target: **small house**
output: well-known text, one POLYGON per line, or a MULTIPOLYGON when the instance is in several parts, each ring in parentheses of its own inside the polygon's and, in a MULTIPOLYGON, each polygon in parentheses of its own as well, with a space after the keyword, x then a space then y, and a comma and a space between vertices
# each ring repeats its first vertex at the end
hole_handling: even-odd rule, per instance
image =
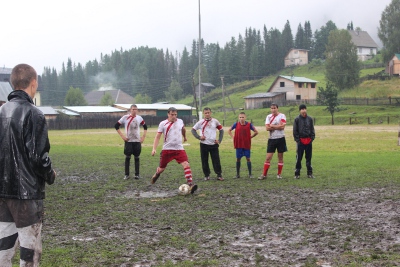
POLYGON ((86 94, 84 97, 88 105, 95 106, 101 105, 101 101, 103 97, 107 94, 111 96, 113 103, 129 104, 133 104, 135 100, 133 97, 123 91, 119 89, 112 89, 110 90, 102 90, 92 91, 86 94))
MULTIPOLYGON (((201 96, 204 96, 207 92, 208 94, 211 90, 215 89, 215 86, 213 84, 209 83, 201 83, 201 96)), ((195 87, 195 92, 197 99, 199 96, 199 87, 198 83, 195 87)))
POLYGON ((399 76, 400 74, 400 54, 398 54, 396 53, 388 62, 386 65, 386 67, 385 72, 389 74, 391 76, 395 75, 399 76))
POLYGON ((292 48, 290 50, 285 57, 284 62, 284 66, 287 67, 295 65, 304 65, 308 64, 308 50, 304 49, 296 49, 292 48))
POLYGON ((358 58, 360 61, 364 61, 373 58, 373 56, 377 54, 378 46, 376 43, 370 36, 367 31, 353 30, 348 30, 351 36, 351 39, 354 45, 356 45, 358 58))

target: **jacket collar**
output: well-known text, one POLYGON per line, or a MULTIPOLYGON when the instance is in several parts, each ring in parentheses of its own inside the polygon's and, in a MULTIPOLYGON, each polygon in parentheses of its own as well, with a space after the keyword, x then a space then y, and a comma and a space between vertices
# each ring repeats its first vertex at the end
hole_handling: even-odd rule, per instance
POLYGON ((31 103, 32 104, 34 104, 32 99, 25 91, 21 90, 13 90, 8 96, 8 101, 10 101, 18 98, 23 99, 31 103))

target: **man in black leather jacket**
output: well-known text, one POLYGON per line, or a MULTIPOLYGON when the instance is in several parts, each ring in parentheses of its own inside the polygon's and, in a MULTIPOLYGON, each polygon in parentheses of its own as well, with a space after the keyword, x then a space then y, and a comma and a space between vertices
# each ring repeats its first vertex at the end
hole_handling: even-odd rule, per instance
POLYGON ((293 135, 294 139, 297 144, 296 160, 295 175, 295 180, 300 178, 301 163, 304 153, 305 154, 307 173, 308 178, 314 178, 312 164, 311 166, 312 150, 312 143, 315 138, 315 132, 314 125, 312 117, 308 116, 307 111, 306 105, 302 104, 299 107, 299 116, 295 118, 293 126, 293 135))
POLYGON ((38 266, 42 251, 41 234, 43 215, 43 200, 45 196, 45 183, 53 184, 56 174, 52 167, 51 161, 48 155, 50 148, 46 121, 42 112, 34 106, 32 99, 36 92, 38 85, 36 71, 30 66, 26 64, 19 64, 13 68, 11 75, 11 81, 14 91, 9 94, 7 103, 0 107, 0 231, 0 266, 11 266, 11 260, 14 255, 18 239, 20 243, 20 266, 38 266))

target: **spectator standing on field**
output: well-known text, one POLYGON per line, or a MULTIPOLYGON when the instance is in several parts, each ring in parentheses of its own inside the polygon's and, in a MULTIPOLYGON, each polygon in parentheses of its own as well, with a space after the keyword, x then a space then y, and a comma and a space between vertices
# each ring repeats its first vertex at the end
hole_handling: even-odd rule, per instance
POLYGON ((125 167, 125 174, 124 178, 125 180, 130 178, 130 165, 131 155, 135 156, 134 157, 135 167, 135 179, 140 179, 140 163, 141 145, 144 141, 146 136, 147 130, 147 126, 144 120, 141 116, 137 115, 138 110, 137 105, 131 105, 129 115, 125 115, 115 124, 115 128, 120 136, 124 141, 125 167), (125 125, 125 136, 119 129, 121 125, 125 125), (140 126, 143 126, 144 130, 142 136, 140 136, 140 126))
POLYGON ((299 116, 295 118, 293 128, 293 134, 294 140, 297 144, 296 160, 295 173, 295 179, 300 179, 300 171, 302 167, 301 161, 305 152, 305 154, 307 173, 308 178, 314 178, 313 173, 313 169, 311 164, 312 152, 312 143, 315 138, 315 132, 314 125, 312 117, 308 116, 307 111, 306 105, 302 104, 299 107, 299 116))
POLYGON ((177 109, 173 107, 168 108, 168 118, 159 124, 158 131, 156 135, 153 143, 152 156, 156 155, 156 149, 159 143, 159 141, 162 135, 164 136, 164 141, 163 148, 160 154, 160 161, 156 171, 151 180, 151 184, 155 183, 167 166, 167 164, 173 160, 175 160, 182 165, 187 183, 190 187, 191 195, 197 190, 197 185, 193 181, 192 176, 192 172, 189 164, 188 159, 186 152, 183 147, 182 136, 185 143, 187 141, 186 134, 186 130, 183 121, 177 117, 177 109))
POLYGON ((270 132, 270 136, 268 140, 266 160, 264 164, 263 173, 258 179, 262 180, 266 179, 267 174, 270 167, 270 163, 275 151, 278 151, 278 169, 277 178, 282 180, 282 175, 281 175, 284 163, 283 162, 283 153, 287 151, 284 129, 286 124, 286 117, 283 113, 279 113, 278 104, 272 103, 270 107, 271 113, 266 118, 265 127, 266 125, 266 130, 270 132))
POLYGON ((253 178, 252 173, 252 166, 250 156, 251 158, 251 139, 258 135, 258 131, 253 125, 252 123, 246 121, 246 116, 245 112, 240 112, 239 116, 239 120, 232 125, 229 130, 229 134, 233 139, 234 143, 234 147, 236 150, 236 171, 237 175, 233 178, 240 178, 241 157, 245 156, 247 161, 247 165, 249 176, 249 178, 253 178), (235 134, 233 136, 232 131, 235 130, 235 134), (251 134, 251 132, 252 131, 255 133, 251 134))
POLYGON ((53 185, 56 175, 49 157, 50 145, 48 137, 48 130, 44 114, 34 106, 33 99, 38 87, 38 77, 34 68, 26 64, 19 64, 12 69, 10 80, 14 90, 8 95, 8 101, 0 109, 0 205, 0 266, 12 266, 11 260, 14 256, 18 241, 20 249, 20 266, 39 266, 42 250, 41 234, 44 211, 43 201, 45 197, 45 183, 53 185))
POLYGON ((204 119, 202 119, 196 123, 193 127, 191 131, 194 137, 200 140, 200 152, 202 165, 202 169, 205 177, 204 180, 210 180, 209 154, 211 156, 212 166, 213 164, 213 169, 217 176, 217 180, 223 181, 222 172, 219 153, 219 144, 222 142, 224 131, 222 126, 218 120, 212 117, 212 113, 210 108, 206 107, 203 110, 204 119), (217 141, 216 135, 216 131, 219 131, 219 137, 217 141), (200 130, 200 136, 196 131, 200 130))

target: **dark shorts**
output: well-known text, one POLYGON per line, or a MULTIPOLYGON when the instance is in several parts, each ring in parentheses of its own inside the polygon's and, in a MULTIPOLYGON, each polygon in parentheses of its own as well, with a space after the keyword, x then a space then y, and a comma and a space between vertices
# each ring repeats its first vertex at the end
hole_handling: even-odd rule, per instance
POLYGON ((10 199, 0 198, 0 222, 14 222, 17 228, 27 227, 43 220, 44 209, 43 204, 43 200, 30 200, 10 199))
POLYGON ((276 149, 278 152, 279 153, 283 153, 287 151, 287 149, 285 137, 281 137, 283 138, 274 139, 270 139, 268 140, 267 153, 275 153, 276 149))
POLYGON ((175 160, 180 164, 183 162, 188 161, 188 158, 185 150, 162 150, 160 156, 160 163, 159 167, 162 168, 166 168, 167 164, 173 160, 175 160))
POLYGON ((236 158, 239 159, 243 157, 244 155, 246 158, 250 158, 251 153, 250 149, 249 149, 240 148, 236 149, 236 158))
POLYGON ((139 142, 125 142, 124 150, 124 154, 127 156, 129 156, 133 154, 135 157, 139 157, 141 153, 141 143, 139 142))

